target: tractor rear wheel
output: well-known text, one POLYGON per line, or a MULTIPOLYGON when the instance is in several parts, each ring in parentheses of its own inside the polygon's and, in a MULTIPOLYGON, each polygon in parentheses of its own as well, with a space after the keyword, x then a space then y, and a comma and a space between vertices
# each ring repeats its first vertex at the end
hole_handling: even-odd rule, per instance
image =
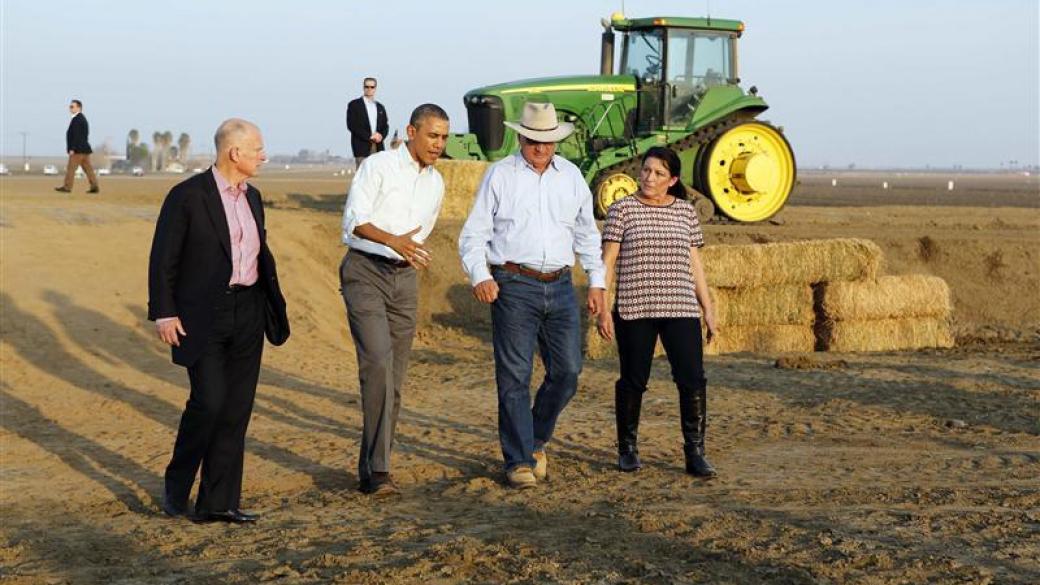
POLYGON ((625 173, 617 172, 608 175, 597 181, 593 190, 594 206, 594 214, 597 219, 605 219, 609 208, 615 201, 632 194, 638 190, 638 184, 635 179, 625 173))
POLYGON ((699 154, 697 166, 700 174, 700 184, 710 195, 719 211, 731 219, 743 222, 754 222, 766 220, 778 212, 785 204, 795 183, 795 159, 789 143, 779 130, 763 121, 747 121, 730 128, 711 141, 699 154))

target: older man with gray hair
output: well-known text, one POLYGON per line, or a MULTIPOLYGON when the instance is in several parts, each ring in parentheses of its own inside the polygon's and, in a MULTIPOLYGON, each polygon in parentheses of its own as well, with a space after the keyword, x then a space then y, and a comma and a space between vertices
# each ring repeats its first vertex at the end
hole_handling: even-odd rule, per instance
POLYGON ((188 516, 188 497, 201 465, 200 485, 194 509, 196 520, 240 523, 256 521, 257 515, 240 510, 245 436, 255 396, 265 335, 275 346, 285 342, 289 334, 285 303, 278 283, 274 259, 267 245, 264 213, 259 191, 245 181, 256 175, 267 157, 259 127, 243 119, 230 119, 222 123, 214 136, 218 159, 211 168, 174 186, 166 197, 158 218, 150 256, 148 318, 155 321, 158 338, 171 347, 173 363, 187 368, 191 392, 180 421, 172 458, 165 472, 163 511, 171 517, 188 516))

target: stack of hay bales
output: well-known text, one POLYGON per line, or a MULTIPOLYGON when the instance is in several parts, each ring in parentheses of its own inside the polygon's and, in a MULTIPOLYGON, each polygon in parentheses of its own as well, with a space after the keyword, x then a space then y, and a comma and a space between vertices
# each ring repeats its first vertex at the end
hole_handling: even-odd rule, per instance
POLYGON ((702 251, 710 293, 715 304, 720 334, 714 342, 705 346, 705 353, 712 355, 744 351, 757 352, 812 352, 816 345, 814 326, 816 318, 813 308, 813 283, 859 281, 876 278, 883 257, 880 248, 868 239, 834 239, 749 245, 727 245, 706 247, 702 251))
MULTIPOLYGON (((877 351, 953 346, 950 324, 952 305, 949 288, 941 278, 922 275, 878 276, 883 258, 880 248, 871 241, 856 238, 747 245, 723 245, 704 248, 702 252, 710 294, 714 302, 720 334, 704 351, 710 355, 745 351, 771 353, 826 351, 877 351)), ((587 335, 587 355, 591 358, 616 356, 616 345, 600 339, 593 325, 587 335)), ((656 355, 663 354, 659 344, 656 355)))
POLYGON ((941 278, 923 275, 883 276, 873 281, 857 282, 825 282, 816 287, 817 332, 818 338, 817 349, 827 351, 851 352, 862 351, 882 351, 928 347, 952 347, 954 343, 950 322, 952 303, 949 287, 941 278))
POLYGON ((456 160, 441 159, 437 162, 435 166, 442 176, 445 184, 445 192, 441 210, 439 217, 445 219, 465 219, 468 214, 474 198, 489 163, 482 161, 456 160))
MULTIPOLYGON (((827 281, 850 281, 876 278, 882 258, 881 249, 871 241, 858 238, 745 245, 725 245, 705 247, 701 252, 721 334, 703 350, 710 355, 745 351, 754 352, 812 352, 816 344, 812 284, 827 281)), ((591 358, 616 356, 616 345, 599 338, 594 326, 590 326, 586 339, 586 355, 591 358)), ((659 343, 656 355, 663 353, 659 343)))

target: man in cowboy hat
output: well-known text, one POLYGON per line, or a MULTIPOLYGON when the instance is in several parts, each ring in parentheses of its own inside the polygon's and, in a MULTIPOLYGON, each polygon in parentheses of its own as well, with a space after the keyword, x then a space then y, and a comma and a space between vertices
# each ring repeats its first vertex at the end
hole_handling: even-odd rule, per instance
POLYGON ((504 122, 519 135, 520 152, 490 165, 484 176, 472 209, 459 238, 460 256, 477 300, 491 305, 499 419, 499 435, 508 483, 517 488, 532 488, 548 474, 545 447, 552 435, 558 416, 576 391, 582 364, 579 308, 570 276, 576 253, 589 276, 588 311, 594 316, 604 309, 605 270, 601 258, 601 239, 593 218, 591 193, 577 166, 555 154, 556 144, 574 132, 573 124, 559 122, 552 103, 526 103, 520 123, 504 122), (540 352, 546 372, 532 406, 529 387, 536 346, 540 352))

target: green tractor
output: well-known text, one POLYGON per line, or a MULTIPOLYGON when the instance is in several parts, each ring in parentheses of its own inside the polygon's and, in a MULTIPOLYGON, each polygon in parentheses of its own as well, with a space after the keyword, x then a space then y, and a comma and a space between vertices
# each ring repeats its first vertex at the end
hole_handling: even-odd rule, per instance
POLYGON ((786 202, 795 182, 795 163, 792 151, 780 129, 755 118, 768 107, 753 86, 747 93, 739 87, 737 42, 745 27, 740 21, 705 18, 677 18, 667 17, 628 19, 617 13, 603 22, 600 75, 539 78, 475 88, 464 95, 470 133, 451 135, 444 155, 451 159, 497 161, 518 149, 517 136, 502 122, 517 119, 526 100, 551 101, 562 119, 574 123, 577 131, 559 145, 557 153, 578 165, 592 189, 597 217, 602 219, 611 203, 636 191, 641 155, 652 146, 668 145, 678 153, 683 165, 683 181, 698 192, 691 194, 703 222, 719 213, 738 222, 764 221, 778 212, 786 202), (615 32, 622 33, 619 75, 613 73, 615 32))

